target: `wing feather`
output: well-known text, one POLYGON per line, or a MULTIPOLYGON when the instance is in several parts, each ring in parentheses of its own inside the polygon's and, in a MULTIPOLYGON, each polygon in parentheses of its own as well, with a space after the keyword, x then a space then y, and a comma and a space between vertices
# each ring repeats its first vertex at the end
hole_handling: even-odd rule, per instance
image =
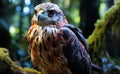
POLYGON ((91 72, 91 60, 89 55, 87 51, 87 45, 85 41, 84 42, 85 37, 84 39, 81 33, 80 35, 79 29, 78 31, 76 28, 69 26, 70 27, 65 27, 61 28, 63 31, 63 38, 67 39, 66 40, 66 44, 63 49, 64 54, 65 56, 68 60, 68 64, 70 68, 73 73, 74 74, 90 74, 91 72))

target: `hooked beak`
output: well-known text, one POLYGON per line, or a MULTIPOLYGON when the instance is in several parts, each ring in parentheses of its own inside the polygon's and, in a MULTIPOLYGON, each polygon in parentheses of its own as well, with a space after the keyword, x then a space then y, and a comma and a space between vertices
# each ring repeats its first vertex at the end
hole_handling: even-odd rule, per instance
POLYGON ((42 20, 49 19, 47 20, 51 19, 49 18, 47 13, 42 10, 40 10, 37 15, 38 16, 38 20, 42 20))

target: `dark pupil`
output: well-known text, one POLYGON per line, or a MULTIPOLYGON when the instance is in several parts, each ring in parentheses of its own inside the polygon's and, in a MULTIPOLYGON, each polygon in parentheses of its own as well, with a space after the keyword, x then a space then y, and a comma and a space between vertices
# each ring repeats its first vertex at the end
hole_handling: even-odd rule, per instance
POLYGON ((53 10, 49 10, 48 12, 48 16, 51 17, 54 15, 55 11, 53 10))

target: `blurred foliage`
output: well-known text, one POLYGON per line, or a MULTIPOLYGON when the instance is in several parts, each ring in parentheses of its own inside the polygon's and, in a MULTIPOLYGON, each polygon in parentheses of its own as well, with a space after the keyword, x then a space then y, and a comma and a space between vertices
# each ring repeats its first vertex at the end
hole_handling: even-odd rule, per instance
MULTIPOLYGON (((31 23, 31 19, 33 15, 34 11, 34 7, 38 4, 42 2, 52 2, 58 4, 63 11, 69 23, 73 24, 78 27, 79 25, 80 27, 81 17, 82 15, 85 18, 89 17, 87 15, 89 12, 87 12, 87 8, 85 10, 86 14, 84 15, 80 13, 81 9, 80 10, 80 5, 85 6, 85 7, 88 5, 84 4, 80 4, 83 3, 81 2, 86 0, 83 0, 50 0, 1 0, 0 3, 0 47, 5 47, 9 49, 10 53, 10 57, 19 65, 25 67, 25 66, 29 67, 33 67, 32 66, 28 52, 28 44, 26 39, 27 33, 27 31, 31 23)), ((91 5, 95 7, 97 3, 99 5, 101 5, 96 7, 99 7, 99 12, 100 16, 98 17, 102 17, 106 14, 104 14, 107 9, 107 1, 110 1, 108 0, 98 0, 94 2, 94 0, 90 0, 90 3, 88 2, 89 5, 91 6, 91 5), (93 2, 95 3, 92 3, 93 2)), ((97 55, 101 59, 97 59, 95 58, 97 53, 94 53, 92 57, 93 61, 97 64, 99 64, 99 61, 112 59, 114 63, 120 65, 120 61, 112 57, 113 58, 109 57, 109 59, 104 55, 100 55, 102 56, 97 55)), ((101 51, 100 54, 104 54, 106 53, 102 52, 103 50, 96 49, 97 52, 101 51)), ((112 32, 115 32, 116 28, 117 27, 113 27, 112 30, 112 32)), ((91 12, 93 11, 91 10, 90 10, 90 15, 95 14, 91 12)), ((94 26, 94 23, 96 22, 88 21, 91 22, 92 22, 92 26, 94 26)), ((84 30, 88 31, 90 30, 86 29, 84 30)), ((87 20, 94 18, 92 17, 87 20)), ((95 21, 98 19, 96 17, 95 21)), ((118 1, 120 0, 116 0, 116 2, 118 1)), ((117 55, 119 53, 118 51, 117 55)), ((93 74, 98 74, 96 73, 95 73, 93 74)), ((98 12, 97 10, 96 12, 98 12)), ((89 28, 91 28, 90 26, 89 28)), ((102 41, 104 41, 103 39, 102 41)), ((119 55, 118 57, 120 57, 119 55)), ((109 2, 108 3, 109 5, 109 2)))

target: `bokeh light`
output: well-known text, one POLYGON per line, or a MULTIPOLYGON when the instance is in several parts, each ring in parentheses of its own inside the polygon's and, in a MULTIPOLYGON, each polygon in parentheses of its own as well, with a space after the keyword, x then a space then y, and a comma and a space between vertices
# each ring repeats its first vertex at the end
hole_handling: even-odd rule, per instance
POLYGON ((20 6, 16 6, 16 11, 20 11, 21 9, 21 7, 20 6))
POLYGON ((28 14, 30 10, 28 6, 27 6, 23 8, 23 12, 26 14, 28 14))
POLYGON ((30 5, 31 3, 31 1, 29 0, 24 0, 24 1, 26 5, 30 5))
POLYGON ((12 25, 9 27, 9 31, 11 35, 11 36, 15 36, 17 32, 18 34, 19 30, 19 29, 12 25))

